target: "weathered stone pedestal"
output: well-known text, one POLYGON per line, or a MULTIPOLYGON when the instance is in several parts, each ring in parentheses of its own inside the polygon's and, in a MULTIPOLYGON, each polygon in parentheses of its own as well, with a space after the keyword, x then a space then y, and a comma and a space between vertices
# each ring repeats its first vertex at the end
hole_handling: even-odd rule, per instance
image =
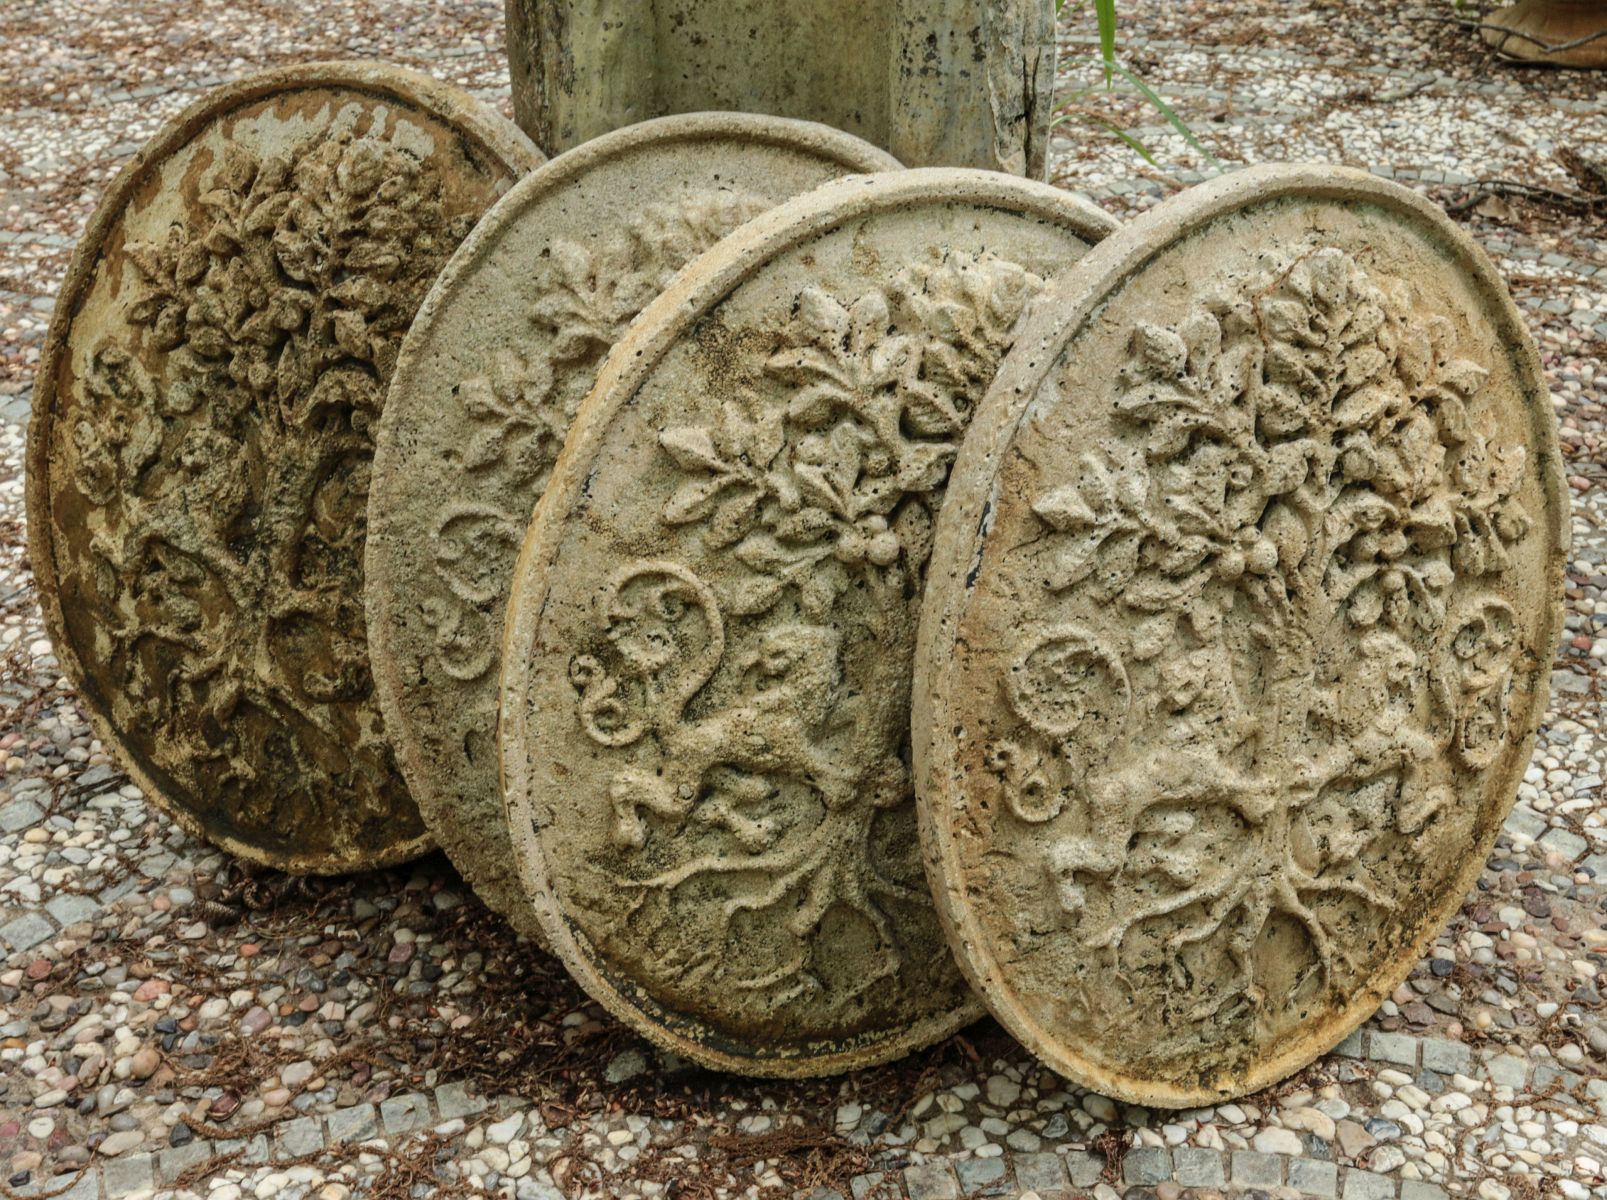
POLYGON ((1483 29, 1483 38, 1506 57, 1550 65, 1583 68, 1607 69, 1607 3, 1602 0, 1520 0, 1517 4, 1501 9, 1484 19, 1486 24, 1502 27, 1483 29), (1581 38, 1593 38, 1589 41, 1579 44, 1581 38))
POLYGON ((517 121, 545 151, 553 155, 603 133, 656 116, 707 110, 744 111, 822 121, 880 145, 909 166, 964 166, 1043 176, 1055 61, 1051 0, 801 0, 785 5, 749 0, 507 0, 507 40, 517 121))

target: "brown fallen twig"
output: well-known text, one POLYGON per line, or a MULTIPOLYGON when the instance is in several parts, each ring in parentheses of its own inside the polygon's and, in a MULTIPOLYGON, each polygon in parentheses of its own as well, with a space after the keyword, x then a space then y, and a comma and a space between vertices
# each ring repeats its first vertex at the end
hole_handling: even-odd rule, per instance
POLYGON ((1446 207, 1453 214, 1465 211, 1491 196, 1505 195, 1554 204, 1585 213, 1607 210, 1607 194, 1593 196, 1505 179, 1487 179, 1461 185, 1453 185, 1470 193, 1462 199, 1446 207))
MULTIPOLYGON (((1490 30, 1501 32, 1509 39, 1515 39, 1532 44, 1545 54, 1553 54, 1569 50, 1607 38, 1607 29, 1561 43, 1550 43, 1538 37, 1491 22, 1424 14, 1407 14, 1404 20, 1428 23, 1453 24, 1466 29, 1483 31, 1490 30)), ((1505 45, 1504 40, 1502 44, 1493 48, 1499 50, 1505 45)))

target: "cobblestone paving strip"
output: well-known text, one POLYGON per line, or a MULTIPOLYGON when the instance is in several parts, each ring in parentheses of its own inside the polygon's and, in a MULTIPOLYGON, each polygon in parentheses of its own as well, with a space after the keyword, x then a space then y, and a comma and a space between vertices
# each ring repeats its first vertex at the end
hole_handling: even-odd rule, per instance
MULTIPOLYGON (((41 630, 22 544, 21 461, 33 366, 70 248, 107 180, 159 123, 203 90, 258 67, 325 57, 375 57, 421 68, 508 109, 499 0, 334 0, 317 8, 249 0, 227 7, 146 0, 94 8, 60 0, 14 0, 0 12, 0 1190, 0 1196, 386 1197, 449 1195, 454 1186, 524 1200, 569 1196, 1068 1197, 1294 1196, 1423 1200, 1607 1197, 1607 1026, 1601 992, 1607 961, 1607 828, 1602 678, 1607 652, 1607 232, 1601 218, 1480 191, 1489 178, 1576 192, 1559 151, 1607 159, 1607 102, 1599 76, 1495 68, 1455 29, 1405 19, 1446 6, 1234 0, 1142 0, 1125 11, 1124 51, 1222 161, 1213 165, 1134 99, 1091 95, 1086 102, 1142 138, 1156 166, 1084 123, 1059 127, 1054 173, 1121 216, 1239 161, 1318 159, 1365 166, 1455 206, 1494 257, 1532 323, 1552 390, 1576 503, 1567 629, 1555 663, 1553 701, 1515 810, 1474 894, 1393 1000, 1334 1053, 1286 1084, 1235 1103, 1180 1113, 1144 1112, 1062 1085, 988 1023, 902 1063, 812 1085, 764 1086, 692 1071, 621 1032, 545 959, 482 909, 441 859, 347 881, 306 885, 241 869, 160 818, 91 737, 41 630)), ((1095 80, 1086 11, 1064 19, 1064 85, 1095 80)))

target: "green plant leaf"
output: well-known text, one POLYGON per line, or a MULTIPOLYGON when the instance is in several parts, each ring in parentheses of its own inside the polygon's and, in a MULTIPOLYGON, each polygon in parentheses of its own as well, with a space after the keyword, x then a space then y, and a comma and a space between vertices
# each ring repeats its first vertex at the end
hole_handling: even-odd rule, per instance
POLYGON ((1190 128, 1162 98, 1131 70, 1119 62, 1107 64, 1107 70, 1113 68, 1138 90, 1145 98, 1179 134, 1214 166, 1220 167, 1222 163, 1199 140, 1190 128))
POLYGON ((1116 31, 1116 17, 1115 0, 1094 0, 1105 79, 1107 90, 1113 83, 1113 72, 1121 69, 1115 58, 1116 31))

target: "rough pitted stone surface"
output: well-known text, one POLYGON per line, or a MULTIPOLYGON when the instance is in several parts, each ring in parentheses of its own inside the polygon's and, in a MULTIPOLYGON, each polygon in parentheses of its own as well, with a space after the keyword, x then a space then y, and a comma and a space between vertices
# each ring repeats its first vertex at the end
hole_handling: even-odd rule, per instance
POLYGON ((1136 222, 1086 260, 1004 366, 960 460, 938 536, 917 665, 916 752, 923 839, 950 942, 998 1018, 1053 1068, 1098 1090, 1138 1102, 1177 1107, 1255 1090, 1304 1065, 1361 1022, 1401 981, 1469 889, 1510 807, 1545 703, 1567 546, 1567 504, 1553 421, 1534 349, 1488 259, 1436 209, 1402 188, 1337 169, 1256 168, 1192 192, 1136 222))
POLYGON ((61 661, 105 738, 117 744, 134 777, 188 828, 246 857, 294 871, 335 871, 401 861, 427 846, 427 835, 388 752, 370 678, 362 609, 362 553, 372 438, 401 338, 439 269, 484 210, 540 157, 520 132, 465 94, 401 69, 325 64, 266 73, 214 92, 173 120, 118 178, 90 224, 65 282, 40 366, 29 449, 30 546, 47 620, 61 661))
POLYGON ((554 155, 646 117, 705 111, 746 111, 823 122, 881 145, 909 166, 973 167, 1043 178, 1054 102, 1054 7, 1050 0, 803 0, 783 5, 757 0, 507 0, 507 42, 517 120, 543 149, 554 155))
POLYGON ((919 865, 907 755, 910 661, 933 520, 959 438, 1032 300, 1112 226, 1101 214, 1066 194, 992 173, 925 170, 840 181, 758 217, 684 272, 616 346, 580 414, 526 539, 510 602, 501 712, 503 772, 519 869, 550 942, 585 988, 655 1040, 705 1064, 771 1075, 817 1074, 890 1058, 954 1030, 977 1010, 944 946, 919 865))
POLYGON ((573 417, 611 346, 681 266, 756 213, 841 175, 898 168, 889 156, 857 138, 815 124, 739 114, 701 114, 650 121, 600 138, 535 172, 514 189, 461 248, 421 310, 399 359, 376 449, 367 554, 369 629, 382 712, 406 781, 432 833, 484 899, 533 937, 539 930, 518 880, 504 814, 495 750, 497 679, 503 614, 520 541, 573 417))

